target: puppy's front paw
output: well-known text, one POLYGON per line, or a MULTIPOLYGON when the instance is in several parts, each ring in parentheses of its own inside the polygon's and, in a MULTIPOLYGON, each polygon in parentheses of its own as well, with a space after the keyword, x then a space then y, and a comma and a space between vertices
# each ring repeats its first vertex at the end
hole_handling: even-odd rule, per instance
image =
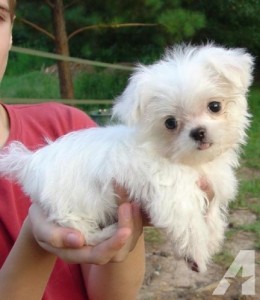
POLYGON ((185 260, 188 266, 192 271, 196 272, 200 272, 198 265, 193 259, 189 258, 185 258, 185 260))

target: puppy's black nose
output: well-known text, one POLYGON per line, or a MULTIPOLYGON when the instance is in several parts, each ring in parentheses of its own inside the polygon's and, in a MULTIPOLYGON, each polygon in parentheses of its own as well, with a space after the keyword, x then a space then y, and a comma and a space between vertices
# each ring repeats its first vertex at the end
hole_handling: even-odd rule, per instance
POLYGON ((196 141, 203 141, 205 137, 206 133, 206 129, 202 127, 197 127, 199 128, 192 129, 190 133, 190 137, 194 139, 196 141))

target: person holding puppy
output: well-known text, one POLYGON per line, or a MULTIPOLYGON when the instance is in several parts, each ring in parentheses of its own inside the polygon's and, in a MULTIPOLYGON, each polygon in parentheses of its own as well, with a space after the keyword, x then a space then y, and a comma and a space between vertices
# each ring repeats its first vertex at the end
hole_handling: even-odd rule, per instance
MULTIPOLYGON (((1 178, 0 185, 0 290, 1 299, 42 299, 46 300, 53 299, 57 300, 74 299, 135 299, 143 280, 144 272, 144 249, 142 217, 139 208, 126 202, 127 198, 125 192, 118 187, 114 187, 121 196, 121 204, 118 209, 119 227, 115 235, 110 239, 94 247, 86 246, 80 233, 72 229, 59 227, 47 221, 37 205, 30 206, 31 202, 15 184, 1 178)), ((0 144, 1 148, 16 139, 25 143, 32 149, 44 143, 44 136, 53 140, 70 131, 95 126, 95 124, 89 117, 79 110, 59 104, 15 105, 0 104, 0 144)), ((16 0, 0 0, 0 81, 4 74, 12 41, 12 29, 16 0)))
MULTIPOLYGON (((86 299, 122 299, 127 300, 136 298, 144 278, 145 265, 143 229, 145 222, 139 207, 134 204, 129 203, 126 191, 115 184, 115 192, 119 195, 118 222, 118 228, 114 236, 94 247, 85 245, 83 237, 80 232, 69 228, 60 227, 50 222, 38 206, 30 202, 17 185, 0 177, 0 291, 1 299, 29 299, 60 300, 73 299, 77 300, 86 299)), ((54 140, 70 131, 93 127, 95 123, 84 113, 74 108, 56 103, 28 105, 5 105, 0 102, 0 148, 3 148, 14 140, 22 141, 29 149, 34 149, 44 144, 44 137, 54 140)), ((0 0, 0 82, 4 74, 12 41, 12 29, 16 0, 0 0)), ((206 181, 202 179, 199 186, 208 193, 208 199, 213 198, 212 192, 206 181)))

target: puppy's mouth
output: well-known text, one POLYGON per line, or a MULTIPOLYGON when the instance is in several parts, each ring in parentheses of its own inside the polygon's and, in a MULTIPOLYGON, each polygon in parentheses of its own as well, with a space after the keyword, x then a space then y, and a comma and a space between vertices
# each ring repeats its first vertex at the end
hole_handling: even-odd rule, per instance
POLYGON ((205 150, 209 149, 212 145, 212 143, 208 142, 201 141, 197 143, 199 144, 198 145, 197 149, 200 150, 205 150))
POLYGON ((197 145, 197 149, 200 150, 205 150, 209 149, 212 145, 213 144, 209 141, 207 133, 207 129, 205 127, 201 126, 198 127, 194 128, 190 131, 190 132, 189 136, 195 141, 197 145))

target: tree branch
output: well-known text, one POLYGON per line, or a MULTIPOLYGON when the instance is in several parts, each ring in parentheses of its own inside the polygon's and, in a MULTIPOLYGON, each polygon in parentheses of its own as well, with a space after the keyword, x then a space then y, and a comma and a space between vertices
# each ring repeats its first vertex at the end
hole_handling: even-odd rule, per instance
POLYGON ((54 6, 51 2, 50 0, 45 0, 46 4, 50 6, 52 8, 54 8, 54 6))
POLYGON ((34 23, 31 22, 23 18, 19 18, 20 21, 25 24, 30 26, 38 31, 39 31, 46 35, 53 40, 55 40, 55 36, 51 33, 34 23))
POLYGON ((79 3, 79 0, 74 0, 70 3, 69 3, 66 5, 64 7, 65 10, 69 8, 75 4, 79 3))
POLYGON ((107 29, 110 28, 114 29, 126 27, 151 27, 158 26, 158 24, 154 23, 124 23, 120 24, 106 24, 92 25, 80 28, 68 35, 68 40, 69 40, 76 35, 84 31, 95 29, 99 29, 103 28, 107 29))

